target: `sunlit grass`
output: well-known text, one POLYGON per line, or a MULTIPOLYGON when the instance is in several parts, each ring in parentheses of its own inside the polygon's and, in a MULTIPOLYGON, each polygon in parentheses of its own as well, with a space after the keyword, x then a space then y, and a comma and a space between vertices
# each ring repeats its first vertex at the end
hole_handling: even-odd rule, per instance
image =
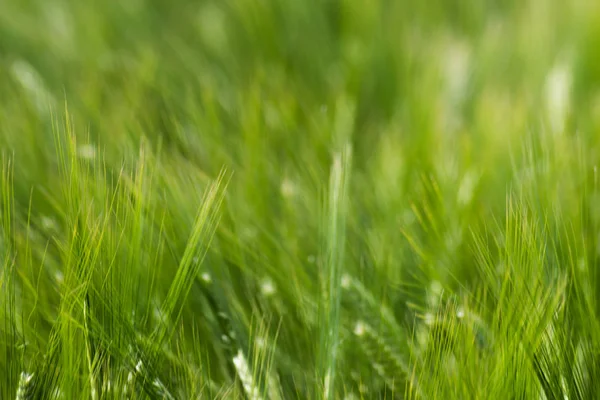
POLYGON ((508 1, 496 4, 474 0, 386 1, 245 0, 232 2, 151 0, 87 2, 26 0, 5 2, 0 13, 0 224, 0 399, 384 399, 595 399, 600 390, 596 377, 600 371, 600 196, 598 177, 600 134, 600 6, 588 1, 508 1))

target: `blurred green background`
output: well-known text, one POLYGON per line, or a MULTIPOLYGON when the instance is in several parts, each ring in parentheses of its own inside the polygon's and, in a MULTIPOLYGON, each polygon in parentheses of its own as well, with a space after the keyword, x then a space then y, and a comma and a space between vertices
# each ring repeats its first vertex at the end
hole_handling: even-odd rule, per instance
MULTIPOLYGON (((86 305, 95 308, 97 329, 72 327, 75 336, 90 332, 126 353, 129 330, 143 336, 162 322, 157 306, 165 299, 184 253, 207 185, 226 167, 228 183, 214 240, 183 304, 181 317, 169 321, 179 332, 153 355, 172 361, 152 367, 175 398, 252 398, 220 337, 230 328, 255 371, 275 371, 281 398, 501 398, 508 389, 517 398, 534 398, 542 385, 532 384, 535 367, 509 364, 514 347, 497 343, 496 357, 481 355, 444 380, 427 368, 434 363, 426 350, 440 340, 430 320, 448 305, 441 300, 449 296, 464 316, 469 303, 494 332, 502 304, 518 315, 537 309, 544 296, 536 291, 531 302, 492 300, 495 286, 531 278, 547 289, 558 283, 550 278, 564 274, 573 292, 585 293, 589 309, 576 305, 582 321, 596 311, 596 267, 600 253, 597 173, 600 118, 600 4, 592 1, 382 0, 82 1, 0 0, 0 146, 5 164, 4 183, 15 193, 5 196, 3 252, 6 285, 4 339, 7 351, 0 358, 0 372, 6 372, 2 398, 14 398, 21 371, 33 369, 58 342, 83 350, 84 344, 51 336, 61 318, 87 319, 63 308, 68 301, 84 305, 84 296, 69 301, 68 265, 74 258, 94 264, 86 305), (342 245, 338 289, 354 289, 340 300, 341 314, 327 324, 339 328, 338 378, 329 395, 321 390, 330 360, 321 362, 323 319, 323 273, 330 267, 328 248, 342 245), (335 163, 350 150, 352 159, 340 225, 326 205, 335 185, 335 163), (534 267, 507 279, 501 267, 522 252, 551 267, 538 276, 534 267), (71 249, 97 242, 98 258, 92 261, 71 249), (479 376, 487 359, 513 371, 479 376), (219 313, 227 314, 232 327, 225 328, 217 322, 219 313), (105 287, 102 278, 114 273, 115 287, 105 287), (261 358, 266 339, 270 356, 261 358)), ((169 398, 149 391, 142 379, 137 391, 112 393, 99 383, 89 383, 84 366, 63 358, 56 375, 73 375, 43 389, 61 388, 64 398, 92 398, 92 387, 100 398, 169 398)), ((101 361, 124 382, 138 358, 109 351, 101 361)), ((53 375, 44 368, 34 376, 53 375)))

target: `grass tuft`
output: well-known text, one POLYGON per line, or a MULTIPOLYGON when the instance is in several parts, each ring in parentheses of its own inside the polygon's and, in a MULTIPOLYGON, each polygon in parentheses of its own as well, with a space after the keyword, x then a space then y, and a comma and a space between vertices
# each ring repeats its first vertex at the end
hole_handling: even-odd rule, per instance
POLYGON ((533 0, 494 2, 471 0, 390 1, 240 0, 234 2, 170 0, 79 2, 71 0, 5 0, 0 15, 0 281, 0 399, 265 399, 595 399, 600 391, 600 203, 598 168, 600 161, 600 4, 581 0, 566 2, 533 0))

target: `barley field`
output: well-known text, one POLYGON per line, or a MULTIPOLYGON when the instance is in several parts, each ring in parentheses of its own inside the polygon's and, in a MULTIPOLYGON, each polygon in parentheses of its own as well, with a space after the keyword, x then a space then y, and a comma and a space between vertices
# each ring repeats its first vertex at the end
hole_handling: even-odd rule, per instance
POLYGON ((248 400, 469 399, 600 399, 600 85, 600 3, 589 0, 125 0, 0 0, 0 399, 244 399, 248 400))

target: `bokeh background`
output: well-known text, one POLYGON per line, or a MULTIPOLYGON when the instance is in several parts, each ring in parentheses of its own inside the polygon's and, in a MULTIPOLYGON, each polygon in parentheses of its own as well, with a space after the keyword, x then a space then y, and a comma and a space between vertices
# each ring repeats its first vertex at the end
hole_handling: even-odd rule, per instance
POLYGON ((547 389, 538 372, 575 362, 577 351, 590 356, 581 376, 593 376, 596 354, 595 319, 600 212, 597 186, 600 134, 600 4, 592 1, 370 0, 76 1, 0 0, 0 147, 3 157, 3 240, 5 308, 2 398, 14 398, 15 391, 59 398, 414 398, 500 398, 505 393, 536 399, 539 393, 575 393, 574 399, 594 392, 583 377, 547 389), (187 295, 176 296, 181 315, 162 315, 195 228, 194 221, 210 185, 224 169, 224 197, 216 232, 203 262, 195 256, 187 295), (533 363, 521 346, 557 345, 538 327, 515 328, 543 308, 574 319, 568 323, 540 313, 543 323, 569 326, 560 360, 533 363), (164 323, 177 332, 152 348, 153 332, 164 323), (448 332, 456 332, 462 351, 446 358, 448 332), (243 382, 237 350, 247 359, 253 380, 243 382), (455 327, 470 314, 468 334, 455 327), (574 292, 578 297, 574 311, 565 311, 574 292), (88 357, 103 367, 86 367, 88 357), (340 201, 335 184, 344 181, 340 201), (149 389, 156 378, 164 388, 149 389), (148 370, 135 369, 142 358, 148 370))

